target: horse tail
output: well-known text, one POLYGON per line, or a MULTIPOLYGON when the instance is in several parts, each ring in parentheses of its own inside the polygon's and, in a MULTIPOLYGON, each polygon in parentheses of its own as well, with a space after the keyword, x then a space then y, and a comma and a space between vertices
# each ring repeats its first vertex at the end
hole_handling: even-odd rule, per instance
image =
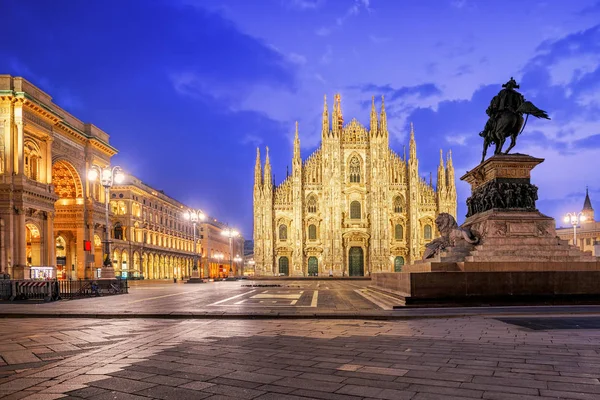
POLYGON ((520 131, 517 135, 517 136, 521 134, 523 131, 526 125, 529 115, 530 114, 526 114, 526 117, 521 130, 520 131))

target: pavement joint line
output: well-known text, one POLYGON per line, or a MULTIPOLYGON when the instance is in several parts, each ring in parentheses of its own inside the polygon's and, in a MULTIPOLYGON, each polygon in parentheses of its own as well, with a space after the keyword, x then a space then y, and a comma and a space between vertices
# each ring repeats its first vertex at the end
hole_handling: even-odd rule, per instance
POLYGON ((209 305, 215 305, 234 299, 243 296, 247 294, 252 293, 256 291, 256 289, 254 289, 249 291, 230 297, 211 304, 209 305))
MULTIPOLYGON (((155 331, 150 331, 150 334, 144 337, 143 333, 139 335, 133 335, 133 337, 124 341, 118 341, 109 345, 103 346, 99 348, 83 352, 79 354, 51 363, 39 368, 29 369, 25 371, 8 376, 0 379, 0 385, 50 369, 58 367, 63 365, 98 353, 105 352, 115 347, 124 347, 131 343, 138 344, 137 347, 122 352, 118 355, 119 359, 125 358, 130 354, 139 352, 139 347, 148 345, 153 342, 164 343, 164 336, 173 326, 169 326, 157 332, 155 331)), ((194 326, 181 332, 174 336, 169 333, 170 340, 179 337, 195 330, 198 328, 197 324, 193 324, 194 326)), ((95 368, 110 364, 100 360, 92 365, 99 365, 95 368)), ((192 325, 192 321, 186 321, 182 324, 192 325)), ((52 380, 54 378, 48 378, 45 382, 52 380)), ((81 369, 88 368, 87 366, 81 369)))
MULTIPOLYGON (((151 300, 163 298, 175 296, 193 293, 194 291, 189 291, 191 292, 184 292, 171 294, 158 296, 142 299, 135 300, 127 302, 129 304, 131 304, 149 300, 151 300)), ((196 291, 195 291, 196 292, 199 292, 200 290, 196 291)))

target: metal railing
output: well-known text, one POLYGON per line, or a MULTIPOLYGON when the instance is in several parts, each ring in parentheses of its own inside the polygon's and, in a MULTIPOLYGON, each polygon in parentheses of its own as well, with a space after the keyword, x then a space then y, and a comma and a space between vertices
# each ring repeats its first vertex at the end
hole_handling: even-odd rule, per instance
POLYGON ((29 280, 5 280, 0 280, 0 299, 5 300, 25 300, 50 301, 65 299, 73 299, 99 296, 123 294, 128 293, 128 281, 119 279, 111 280, 107 279, 91 280, 47 280, 43 281, 29 280))

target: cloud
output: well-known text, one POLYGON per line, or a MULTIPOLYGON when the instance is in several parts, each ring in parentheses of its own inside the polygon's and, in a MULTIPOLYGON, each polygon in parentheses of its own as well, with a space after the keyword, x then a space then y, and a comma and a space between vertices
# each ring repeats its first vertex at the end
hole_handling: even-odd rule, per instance
POLYGON ((328 45, 326 48, 326 51, 322 56, 320 60, 320 63, 323 64, 330 64, 332 60, 333 56, 333 53, 332 46, 328 45))
POLYGON ((381 44, 389 42, 391 39, 392 38, 386 37, 381 37, 374 35, 369 35, 369 39, 375 44, 381 44))
POLYGON ((328 36, 332 31, 332 29, 331 28, 321 27, 315 31, 315 34, 319 36, 328 36))
POLYGON ((322 0, 283 0, 282 4, 290 8, 299 10, 304 11, 309 10, 313 10, 317 9, 323 5, 324 1, 322 0))
POLYGON ((258 135, 252 134, 248 134, 244 136, 244 137, 241 141, 242 144, 251 144, 255 147, 259 147, 263 142, 263 138, 258 135))
POLYGON ((306 62, 306 57, 297 53, 284 54, 276 47, 242 32, 231 22, 214 13, 209 14, 204 10, 196 7, 195 11, 202 17, 209 20, 207 24, 211 30, 210 35, 219 37, 222 45, 210 48, 211 62, 199 62, 195 59, 183 59, 171 68, 167 75, 175 90, 178 94, 200 100, 208 101, 215 99, 221 101, 232 111, 241 109, 241 105, 246 97, 258 86, 265 86, 294 90, 298 68, 306 62), (244 68, 238 67, 239 60, 244 60, 244 68))
POLYGON ((389 84, 385 85, 367 84, 356 86, 351 86, 350 89, 357 89, 364 93, 380 93, 386 95, 386 100, 395 101, 411 96, 416 96, 420 98, 424 98, 442 94, 441 90, 433 83, 420 84, 422 85, 399 87, 401 88, 395 89, 389 84))
POLYGON ((300 54, 294 53, 293 52, 288 55, 288 58, 292 63, 301 65, 306 64, 307 60, 305 56, 300 54))
POLYGON ((370 6, 370 0, 354 0, 351 6, 341 15, 335 18, 333 26, 327 27, 323 27, 319 28, 314 32, 319 36, 326 36, 332 33, 334 29, 338 29, 343 26, 347 19, 360 14, 362 10, 366 11, 367 13, 371 13, 372 9, 370 6))
POLYGON ((596 13, 600 13, 600 1, 597 2, 586 7, 580 10, 577 14, 583 16, 588 16, 589 14, 596 13))

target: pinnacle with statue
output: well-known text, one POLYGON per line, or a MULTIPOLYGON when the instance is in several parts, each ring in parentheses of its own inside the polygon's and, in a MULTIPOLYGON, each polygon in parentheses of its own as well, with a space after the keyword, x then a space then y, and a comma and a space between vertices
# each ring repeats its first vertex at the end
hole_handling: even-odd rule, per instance
POLYGON ((508 154, 511 149, 516 145, 517 136, 522 133, 526 125, 529 115, 539 118, 550 119, 548 115, 545 111, 538 108, 530 101, 526 101, 523 95, 515 90, 521 88, 512 76, 509 81, 501 86, 504 88, 493 98, 486 112, 489 118, 483 130, 479 134, 484 140, 483 152, 481 163, 485 160, 487 149, 491 144, 495 144, 495 155, 502 154, 502 149, 507 138, 511 138, 511 142, 504 154, 508 154))

